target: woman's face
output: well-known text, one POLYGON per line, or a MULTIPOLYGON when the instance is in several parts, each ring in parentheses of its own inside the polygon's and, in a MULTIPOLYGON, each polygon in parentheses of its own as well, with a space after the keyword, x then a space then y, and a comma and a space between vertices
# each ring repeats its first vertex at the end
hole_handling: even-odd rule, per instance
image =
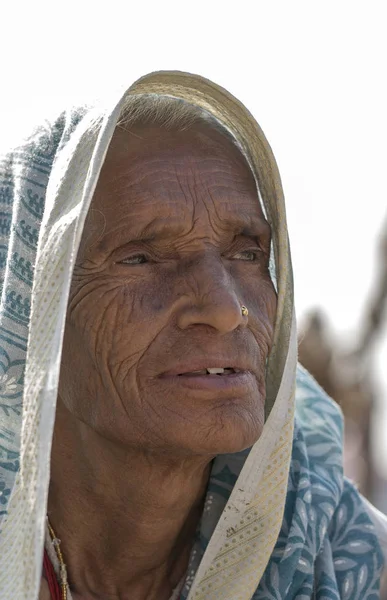
POLYGON ((71 412, 105 437, 135 448, 149 451, 212 455, 238 451, 252 445, 260 435, 264 420, 265 384, 265 362, 271 345, 276 308, 276 296, 269 274, 270 229, 259 204, 254 179, 242 155, 223 134, 204 125, 178 133, 153 127, 116 131, 103 166, 86 223, 72 281, 61 370, 60 397, 71 412), (231 368, 224 374, 204 374, 211 367, 231 368), (248 318, 241 314, 241 304, 248 307, 248 318))

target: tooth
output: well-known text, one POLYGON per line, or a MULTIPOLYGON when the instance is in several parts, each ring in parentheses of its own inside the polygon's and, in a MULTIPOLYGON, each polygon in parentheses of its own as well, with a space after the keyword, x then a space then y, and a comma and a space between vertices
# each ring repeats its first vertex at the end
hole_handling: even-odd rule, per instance
POLYGON ((223 374, 224 372, 224 368, 207 368, 208 373, 211 374, 223 374))

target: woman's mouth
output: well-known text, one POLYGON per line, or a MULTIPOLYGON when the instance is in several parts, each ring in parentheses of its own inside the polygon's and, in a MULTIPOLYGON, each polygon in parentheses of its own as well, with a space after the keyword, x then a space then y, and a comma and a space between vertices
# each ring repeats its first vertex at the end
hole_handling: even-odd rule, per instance
POLYGON ((178 388, 184 388, 196 391, 214 391, 218 393, 223 392, 228 394, 237 395, 243 394, 247 391, 251 391, 252 387, 256 384, 256 379, 252 372, 248 370, 244 370, 234 367, 207 367, 202 369, 165 373, 161 376, 162 381, 178 388))
POLYGON ((239 372, 241 371, 232 367, 208 367, 208 368, 195 371, 187 372, 178 374, 179 377, 184 376, 204 376, 208 375, 215 376, 213 375, 220 376, 228 375, 239 372))

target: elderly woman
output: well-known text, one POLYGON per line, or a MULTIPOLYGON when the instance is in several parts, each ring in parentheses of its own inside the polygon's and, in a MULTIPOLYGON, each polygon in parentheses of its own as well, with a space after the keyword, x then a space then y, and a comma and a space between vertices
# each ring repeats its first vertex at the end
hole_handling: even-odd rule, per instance
POLYGON ((260 128, 247 110, 225 90, 197 76, 164 71, 144 77, 107 106, 66 112, 7 154, 2 165, 1 264, 3 269, 0 326, 1 379, 0 420, 0 599, 5 600, 236 600, 377 599, 383 560, 380 542, 386 534, 383 519, 342 476, 342 418, 338 408, 297 364, 291 264, 281 186, 274 158, 260 128))

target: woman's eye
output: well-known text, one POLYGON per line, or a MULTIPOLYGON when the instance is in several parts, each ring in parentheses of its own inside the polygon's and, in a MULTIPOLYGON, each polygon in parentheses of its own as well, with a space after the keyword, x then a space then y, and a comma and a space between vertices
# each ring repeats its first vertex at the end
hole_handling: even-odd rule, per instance
POLYGON ((259 255, 261 251, 259 250, 255 250, 257 251, 245 251, 239 252, 233 256, 234 259, 248 261, 253 262, 259 260, 259 255))
POLYGON ((136 265, 143 264, 149 262, 148 258, 143 254, 137 254, 126 258, 121 261, 119 261, 119 264, 136 265))

